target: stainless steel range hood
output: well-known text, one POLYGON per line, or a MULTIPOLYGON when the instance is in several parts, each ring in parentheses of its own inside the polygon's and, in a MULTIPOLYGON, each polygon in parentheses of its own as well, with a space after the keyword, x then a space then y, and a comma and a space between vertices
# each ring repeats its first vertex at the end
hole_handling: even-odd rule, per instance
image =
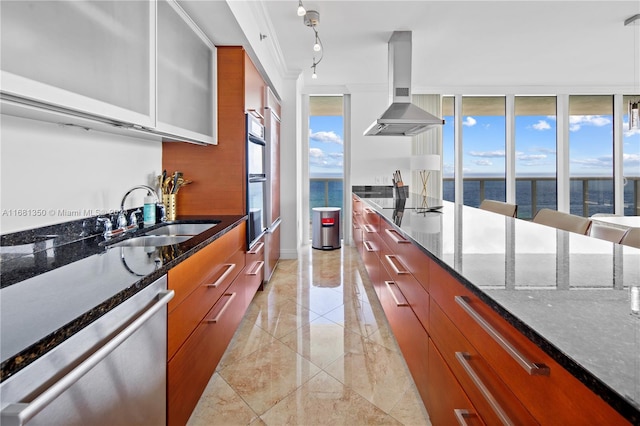
POLYGON ((412 136, 423 132, 431 127, 445 124, 443 120, 412 104, 411 99, 411 70, 412 48, 412 31, 395 31, 390 38, 388 46, 389 62, 389 85, 391 105, 364 133, 365 136, 412 136))

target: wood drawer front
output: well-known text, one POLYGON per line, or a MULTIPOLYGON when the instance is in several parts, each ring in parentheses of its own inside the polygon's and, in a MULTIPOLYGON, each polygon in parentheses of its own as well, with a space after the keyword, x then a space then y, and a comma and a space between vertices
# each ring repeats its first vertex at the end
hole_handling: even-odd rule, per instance
POLYGON ((385 269, 392 281, 394 281, 400 289, 419 320, 422 324, 425 330, 429 331, 429 295, 413 276, 404 261, 405 257, 395 254, 381 238, 380 243, 380 259, 381 267, 385 269))
POLYGON ((388 246, 401 260, 405 266, 407 266, 411 273, 427 292, 429 291, 429 265, 431 262, 430 258, 424 253, 393 226, 382 219, 380 229, 380 234, 382 238, 388 246))
POLYGON ((352 196, 352 211, 354 215, 360 216, 362 215, 363 203, 357 196, 353 195, 352 196))
POLYGON ((167 387, 168 391, 167 410, 168 425, 185 425, 233 335, 245 312, 248 304, 244 295, 240 280, 236 280, 210 310, 191 336, 168 363, 167 378, 167 387))
POLYGON ((246 265, 241 275, 247 287, 247 295, 248 299, 247 303, 250 303, 256 292, 264 282, 265 278, 265 266, 266 268, 265 247, 264 238, 263 236, 246 255, 246 265))
POLYGON ((179 305, 168 314, 168 350, 167 359, 171 359, 179 348, 198 325, 213 305, 228 288, 236 277, 240 274, 244 260, 244 253, 236 252, 226 262, 217 266, 213 275, 204 281, 179 305))
POLYGON ((381 283, 379 275, 380 264, 379 257, 379 252, 381 245, 378 235, 374 234, 375 235, 369 235, 370 239, 365 239, 362 243, 363 247, 362 258, 364 264, 371 282, 379 298, 380 298, 380 287, 381 283))
MULTIPOLYGON (((237 252, 244 252, 246 223, 242 223, 173 268, 168 271, 168 288, 175 291, 175 297, 168 303, 168 313, 174 309, 193 291, 205 281, 212 278, 218 270, 219 266, 237 252)), ((237 275, 244 266, 244 259, 241 264, 236 265, 236 269, 235 274, 237 275)))
POLYGON ((361 225, 357 220, 355 214, 352 218, 352 236, 354 244, 362 258, 364 249, 363 246, 363 231, 361 225))
POLYGON ((362 214, 363 224, 370 226, 365 227, 365 232, 370 232, 372 231, 378 233, 381 220, 377 212, 370 207, 364 206, 362 210, 362 214))
POLYGON ((626 420, 610 406, 511 325, 461 284, 439 265, 431 264, 431 296, 466 339, 471 343, 539 423, 546 424, 579 424, 583 425, 628 424, 626 420), (549 367, 549 375, 530 373, 516 360, 515 354, 511 354, 468 312, 469 308, 510 346, 529 364, 549 367))
POLYGON ((456 425, 460 424, 473 425, 483 425, 483 422, 477 413, 475 408, 457 381, 431 340, 429 338, 428 359, 428 363, 429 367, 428 372, 429 377, 428 396, 425 405, 429 414, 430 419, 433 425, 456 425), (463 422, 459 421, 459 417, 463 417, 463 422))
POLYGON ((534 425, 538 424, 531 415, 506 385, 496 374, 489 365, 453 324, 432 299, 430 310, 431 338, 442 356, 482 418, 488 424, 534 425))
POLYGON ((422 399, 426 401, 429 378, 428 373, 428 335, 407 302, 402 292, 394 282, 390 279, 384 270, 381 274, 382 284, 380 299, 382 306, 390 326, 396 339, 422 399))

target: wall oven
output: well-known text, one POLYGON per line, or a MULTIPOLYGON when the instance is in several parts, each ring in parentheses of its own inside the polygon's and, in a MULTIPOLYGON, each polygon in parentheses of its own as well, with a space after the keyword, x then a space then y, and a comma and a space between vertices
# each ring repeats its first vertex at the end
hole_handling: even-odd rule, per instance
POLYGON ((247 138, 247 212, 249 219, 247 230, 247 242, 249 248, 261 237, 266 228, 265 221, 266 191, 267 179, 265 159, 266 146, 264 125, 259 120, 251 114, 246 114, 247 138))

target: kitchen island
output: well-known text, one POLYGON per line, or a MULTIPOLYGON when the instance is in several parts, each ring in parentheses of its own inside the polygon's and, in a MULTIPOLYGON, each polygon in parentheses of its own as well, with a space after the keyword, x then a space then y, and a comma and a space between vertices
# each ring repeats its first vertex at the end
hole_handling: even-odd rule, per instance
MULTIPOLYGON (((593 395, 614 409, 611 419, 618 415, 634 425, 640 423, 640 312, 633 312, 629 286, 640 285, 640 250, 473 208, 411 194, 406 200, 387 198, 362 190, 354 195, 354 236, 374 286, 387 284, 395 306, 411 306, 429 341, 429 363, 436 353, 461 384, 463 393, 485 421, 495 418, 504 423, 509 413, 521 423, 551 423, 558 404, 558 412, 587 409, 588 399, 580 401, 582 384, 593 395), (496 377, 495 395, 508 395, 504 401, 508 405, 522 403, 522 411, 497 408, 476 398, 459 365, 467 357, 482 360, 478 375, 490 382, 496 377), (485 349, 485 341, 493 341, 496 336, 507 341, 505 353, 521 355, 529 371, 519 378, 518 366, 510 368, 511 357, 501 353, 504 342, 485 349), (451 335, 459 336, 478 356, 471 356, 457 349, 448 357, 451 335), (409 274, 421 285, 419 295, 405 278, 409 274), (569 381, 569 390, 554 393, 564 381, 569 381), (537 356, 547 360, 546 365, 536 366, 537 356), (482 415, 482 404, 490 405, 487 416, 482 415), (378 252, 378 263, 371 259, 371 252, 378 252), (409 246, 419 253, 410 253, 409 246)), ((435 412, 428 401, 437 399, 427 383, 421 393, 432 418, 435 412)), ((420 369, 429 372, 431 366, 408 360, 412 373, 420 369)))

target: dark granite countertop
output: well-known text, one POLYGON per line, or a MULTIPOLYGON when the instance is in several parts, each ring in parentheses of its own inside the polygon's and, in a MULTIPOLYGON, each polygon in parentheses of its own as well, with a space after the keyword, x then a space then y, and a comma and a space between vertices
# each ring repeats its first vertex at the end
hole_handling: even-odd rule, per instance
MULTIPOLYGON (((0 250, 1 283, 0 302, 0 383, 103 315, 152 283, 172 268, 246 220, 246 216, 234 215, 230 216, 203 216, 178 218, 192 222, 217 222, 214 227, 182 243, 163 247, 129 247, 105 246, 102 235, 87 235, 85 229, 95 229, 94 224, 82 226, 82 221, 3 235, 0 250)), ((162 225, 137 230, 134 234, 141 234, 162 225)))
POLYGON ((630 286, 640 286, 640 250, 518 219, 507 217, 479 209, 433 199, 426 200, 426 207, 442 206, 434 211, 425 211, 421 195, 411 194, 406 201, 374 196, 366 191, 357 192, 353 192, 420 248, 537 345, 634 424, 640 424, 640 314, 631 312, 630 286))

